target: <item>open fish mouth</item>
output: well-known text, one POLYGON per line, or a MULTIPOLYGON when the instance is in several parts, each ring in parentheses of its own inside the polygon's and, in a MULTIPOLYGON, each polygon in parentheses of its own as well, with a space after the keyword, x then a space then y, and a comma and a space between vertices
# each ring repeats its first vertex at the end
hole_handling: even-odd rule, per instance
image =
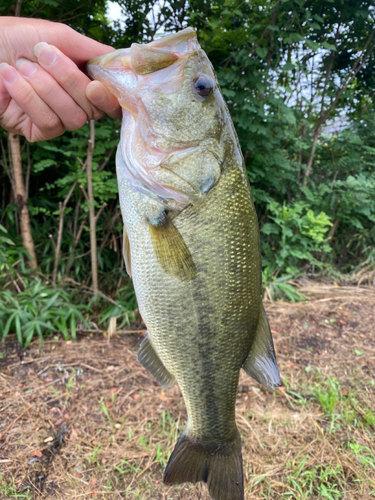
POLYGON ((152 42, 146 45, 143 44, 133 43, 130 48, 118 50, 92 59, 88 62, 87 66, 90 76, 94 76, 95 71, 95 66, 111 71, 121 68, 121 67, 133 70, 137 75, 143 75, 155 72, 165 68, 171 65, 179 59, 192 54, 197 51, 198 44, 195 32, 191 27, 158 40, 152 42))
MULTIPOLYGON (((221 113, 220 106, 216 105, 214 95, 218 88, 217 80, 207 57, 199 46, 195 32, 191 27, 145 45, 133 43, 130 48, 121 49, 90 60, 87 65, 88 72, 91 77, 103 82, 118 99, 123 109, 123 123, 119 149, 121 153, 118 163, 118 175, 128 181, 136 189, 156 199, 164 204, 182 209, 191 203, 192 199, 180 190, 170 188, 166 182, 166 170, 161 177, 160 171, 171 158, 174 163, 177 157, 186 159, 203 141, 220 139, 220 129, 216 115, 221 113), (202 106, 206 106, 206 112, 202 114, 202 106), (185 128, 187 123, 191 125, 190 129, 185 128)), ((207 189, 203 181, 202 190, 207 189)))

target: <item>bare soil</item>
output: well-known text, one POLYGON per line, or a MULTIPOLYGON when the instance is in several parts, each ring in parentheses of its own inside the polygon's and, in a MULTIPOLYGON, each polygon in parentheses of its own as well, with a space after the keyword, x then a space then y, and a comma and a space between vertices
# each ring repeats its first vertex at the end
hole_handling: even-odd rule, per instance
MULTIPOLYGON (((36 341, 26 352, 18 347, 12 337, 0 346, 3 357, 0 361, 0 498, 103 499, 122 499, 126 498, 178 500, 209 500, 205 484, 166 487, 162 483, 162 474, 169 455, 186 421, 185 407, 177 384, 168 390, 162 389, 137 361, 136 352, 143 334, 115 335, 109 340, 98 334, 80 335, 78 342, 65 342, 59 336, 46 340, 42 347, 36 341)), ((273 333, 283 386, 276 390, 266 390, 245 374, 241 374, 237 403, 237 422, 242 436, 246 499, 326 498, 365 499, 375 498, 375 288, 336 289, 332 286, 315 290, 309 302, 294 304, 266 302, 266 308, 273 333)))

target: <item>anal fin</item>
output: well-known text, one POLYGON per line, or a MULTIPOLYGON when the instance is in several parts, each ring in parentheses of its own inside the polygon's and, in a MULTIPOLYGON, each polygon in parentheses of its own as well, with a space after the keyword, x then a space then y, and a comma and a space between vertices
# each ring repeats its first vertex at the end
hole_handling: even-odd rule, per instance
POLYGON ((154 377, 158 383, 164 387, 171 387, 174 383, 174 378, 165 367, 163 363, 160 359, 154 348, 151 343, 147 332, 140 346, 137 354, 138 360, 154 377))
POLYGON ((271 333, 267 317, 262 305, 262 307, 254 341, 248 356, 245 361, 242 367, 246 372, 249 375, 261 384, 270 387, 278 387, 281 385, 280 380, 280 375, 278 367, 271 333))
POLYGON ((194 263, 190 252, 178 230, 166 215, 161 225, 154 225, 150 223, 149 227, 153 247, 159 263, 164 271, 169 274, 174 275, 182 279, 190 279, 195 275, 196 271, 194 263))

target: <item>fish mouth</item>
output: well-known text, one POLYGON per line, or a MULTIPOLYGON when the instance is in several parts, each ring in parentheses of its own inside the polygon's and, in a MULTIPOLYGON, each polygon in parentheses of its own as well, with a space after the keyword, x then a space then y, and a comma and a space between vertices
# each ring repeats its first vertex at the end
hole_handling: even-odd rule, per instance
POLYGON ((164 37, 164 38, 145 44, 133 43, 130 48, 117 50, 89 60, 87 64, 87 68, 88 74, 95 79, 99 69, 109 71, 131 70, 138 75, 146 75, 160 70, 170 66, 179 59, 190 56, 197 51, 199 47, 196 34, 193 28, 189 27, 179 32, 164 37))
POLYGON ((190 58, 196 55, 200 49, 194 28, 188 28, 179 32, 147 44, 133 43, 129 48, 117 50, 90 60, 87 64, 87 72, 91 78, 101 81, 118 99, 124 111, 121 140, 119 147, 117 172, 119 179, 123 178, 135 189, 148 196, 154 197, 159 202, 169 207, 173 205, 183 208, 190 204, 189 197, 166 186, 153 177, 152 171, 158 168, 169 154, 187 154, 190 149, 198 145, 198 141, 191 141, 187 144, 174 144, 167 133, 160 130, 155 131, 150 123, 147 127, 142 125, 148 118, 147 107, 144 103, 142 93, 144 89, 172 95, 180 90, 185 78, 184 69, 190 58))

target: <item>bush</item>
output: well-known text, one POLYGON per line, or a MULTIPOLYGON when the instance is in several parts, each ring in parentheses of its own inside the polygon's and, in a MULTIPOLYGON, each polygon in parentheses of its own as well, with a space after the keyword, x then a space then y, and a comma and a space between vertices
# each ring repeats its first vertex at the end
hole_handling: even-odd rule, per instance
POLYGON ((25 282, 25 290, 17 293, 6 290, 0 292, 0 337, 4 338, 11 332, 15 332, 18 340, 22 346, 27 347, 33 339, 34 335, 38 335, 42 342, 45 335, 61 331, 65 339, 76 339, 76 325, 78 320, 87 324, 82 313, 88 310, 87 306, 81 304, 77 306, 72 303, 72 298, 68 291, 58 288, 50 288, 44 284, 40 278, 29 282, 25 282))
POLYGON ((288 207, 285 203, 281 206, 273 200, 268 206, 269 213, 268 218, 273 222, 268 222, 263 225, 262 232, 269 237, 263 239, 262 248, 264 256, 263 263, 268 275, 281 272, 295 276, 299 271, 302 263, 316 264, 319 268, 322 264, 316 257, 324 252, 328 253, 331 249, 327 241, 327 232, 332 224, 328 216, 323 212, 315 214, 306 203, 294 203, 288 207))

